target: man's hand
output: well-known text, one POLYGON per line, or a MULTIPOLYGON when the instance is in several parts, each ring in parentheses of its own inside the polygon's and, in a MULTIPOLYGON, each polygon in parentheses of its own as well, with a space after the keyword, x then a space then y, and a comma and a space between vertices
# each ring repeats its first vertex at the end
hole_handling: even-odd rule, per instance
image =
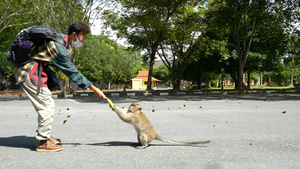
POLYGON ((102 97, 100 98, 106 99, 106 97, 104 93, 99 89, 93 85, 89 88, 96 94, 97 97, 102 97))

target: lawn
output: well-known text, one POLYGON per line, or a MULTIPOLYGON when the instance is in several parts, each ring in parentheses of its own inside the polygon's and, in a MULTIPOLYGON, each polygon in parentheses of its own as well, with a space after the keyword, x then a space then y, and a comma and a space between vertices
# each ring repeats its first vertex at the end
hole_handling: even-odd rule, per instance
MULTIPOLYGON (((288 85, 290 86, 251 86, 250 89, 287 89, 296 88, 292 85, 288 85)), ((224 87, 224 90, 232 90, 236 88, 233 86, 229 86, 231 87, 224 87)), ((222 88, 220 87, 213 87, 209 88, 209 90, 219 90, 222 88)))

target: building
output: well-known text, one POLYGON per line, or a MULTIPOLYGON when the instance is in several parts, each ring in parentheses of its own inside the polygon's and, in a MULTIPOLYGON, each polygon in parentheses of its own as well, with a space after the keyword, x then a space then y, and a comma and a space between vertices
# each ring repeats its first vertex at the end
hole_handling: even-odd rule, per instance
MULTIPOLYGON (((146 89, 147 87, 148 77, 149 71, 147 70, 141 70, 140 72, 139 70, 138 76, 132 79, 131 78, 132 84, 132 89, 146 89)), ((152 87, 156 87, 156 83, 161 81, 163 80, 159 80, 153 77, 151 77, 152 81, 152 87)))

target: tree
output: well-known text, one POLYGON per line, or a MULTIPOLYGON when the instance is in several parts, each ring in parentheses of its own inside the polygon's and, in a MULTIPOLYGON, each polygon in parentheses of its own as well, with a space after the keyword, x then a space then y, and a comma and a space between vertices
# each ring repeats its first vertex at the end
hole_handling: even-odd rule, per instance
POLYGON ((189 1, 185 0, 163 0, 165 1, 157 0, 123 0, 118 2, 120 2, 122 6, 122 11, 106 11, 106 12, 103 18, 106 20, 106 25, 111 26, 113 30, 118 30, 118 34, 128 39, 128 42, 133 45, 137 49, 141 49, 146 50, 149 56, 149 72, 148 77, 147 90, 151 90, 151 80, 155 58, 156 53, 160 44, 165 40, 168 32, 168 28, 172 27, 172 18, 175 12, 183 5, 189 1))
POLYGON ((165 64, 163 64, 161 65, 153 68, 153 77, 158 78, 156 79, 162 80, 165 82, 163 83, 171 82, 172 80, 169 69, 167 68, 165 64))
POLYGON ((8 88, 9 87, 15 87, 14 73, 16 70, 16 68, 9 64, 5 58, 7 50, 13 40, 19 31, 26 26, 26 27, 33 23, 33 20, 31 19, 32 13, 30 9, 29 10, 30 4, 28 1, 12 0, 6 0, 0 3, 0 10, 1 14, 0 19, 0 71, 0 90, 4 88, 4 86, 8 88))
POLYGON ((26 17, 25 22, 17 22, 17 20, 19 17, 20 16, 27 16, 33 12, 29 9, 30 5, 31 4, 26 1, 16 0, 6 0, 2 2, 0 2, 0 11, 1 15, 0 20, 0 34, 6 29, 17 26, 22 26, 34 23, 34 21, 27 18, 26 17))
POLYGON ((266 5, 266 1, 259 0, 249 1, 243 0, 241 1, 227 0, 225 1, 220 1, 212 4, 216 6, 218 18, 215 21, 221 24, 225 24, 229 30, 238 56, 238 70, 236 88, 240 90, 243 89, 243 72, 253 40, 257 27, 260 21, 263 17, 266 5))
POLYGON ((201 42, 203 40, 200 35, 204 33, 204 27, 201 16, 202 16, 201 10, 198 9, 201 3, 187 3, 181 6, 173 15, 172 20, 171 18, 172 23, 170 27, 168 27, 168 32, 167 37, 159 46, 158 54, 161 60, 162 60, 169 70, 175 90, 179 90, 180 88, 181 80, 185 69, 188 63, 192 61, 195 56, 195 53, 201 42))
MULTIPOLYGON (((69 25, 75 21, 82 21, 88 24, 93 24, 94 18, 102 11, 105 6, 114 1, 102 0, 59 0, 55 1, 47 0, 46 2, 43 0, 31 0, 33 4, 33 9, 35 13, 39 13, 37 14, 36 19, 38 23, 47 24, 53 27, 55 31, 67 34, 69 25)), ((72 48, 69 50, 71 62, 75 63, 76 55, 79 49, 72 48)), ((64 80, 64 92, 67 93, 72 92, 70 86, 70 80, 64 80)))
MULTIPOLYGON (((89 37, 85 44, 78 53, 76 64, 78 68, 82 73, 82 74, 95 83, 101 84, 106 83, 111 84, 109 83, 124 82, 132 78, 137 73, 134 67, 142 63, 141 59, 141 55, 137 52, 117 44, 115 41, 111 40, 106 36, 98 36, 94 35, 89 37)), ((107 87, 110 88, 110 85, 107 87)))
POLYGON ((184 73, 184 78, 187 80, 195 82, 198 84, 198 89, 201 89, 201 84, 204 82, 209 83, 209 82, 215 74, 223 73, 224 65, 227 60, 229 56, 226 46, 226 41, 218 40, 216 36, 211 32, 210 32, 206 28, 206 32, 202 34, 201 39, 201 43, 197 45, 197 48, 195 52, 195 57, 193 61, 187 65, 187 68, 184 73))
POLYGON ((251 73, 254 72, 258 71, 262 71, 263 67, 263 62, 265 62, 266 56, 264 55, 260 55, 259 53, 255 53, 249 52, 249 54, 246 65, 245 66, 245 72, 247 72, 247 78, 248 76, 247 83, 247 88, 250 89, 250 85, 251 73))
POLYGON ((289 2, 285 1, 278 1, 270 2, 266 0, 255 0, 251 1, 245 0, 238 1, 232 0, 223 0, 219 1, 215 1, 209 5, 209 13, 210 23, 215 25, 218 29, 223 31, 227 33, 228 37, 229 43, 231 43, 237 53, 237 67, 238 69, 237 74, 236 89, 244 89, 243 80, 243 75, 245 66, 255 38, 257 35, 258 30, 263 30, 265 25, 270 25, 273 23, 280 23, 286 26, 280 28, 287 28, 291 22, 291 15, 295 9, 293 5, 296 4, 296 1, 289 2))

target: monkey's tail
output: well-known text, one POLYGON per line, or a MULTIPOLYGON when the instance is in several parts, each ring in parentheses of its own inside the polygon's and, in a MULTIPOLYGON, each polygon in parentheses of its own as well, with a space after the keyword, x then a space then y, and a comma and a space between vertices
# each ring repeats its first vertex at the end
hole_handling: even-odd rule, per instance
POLYGON ((179 145, 188 145, 186 146, 190 145, 205 144, 212 142, 209 140, 205 141, 193 142, 179 142, 170 140, 162 137, 158 135, 156 138, 158 140, 169 143, 179 145))

